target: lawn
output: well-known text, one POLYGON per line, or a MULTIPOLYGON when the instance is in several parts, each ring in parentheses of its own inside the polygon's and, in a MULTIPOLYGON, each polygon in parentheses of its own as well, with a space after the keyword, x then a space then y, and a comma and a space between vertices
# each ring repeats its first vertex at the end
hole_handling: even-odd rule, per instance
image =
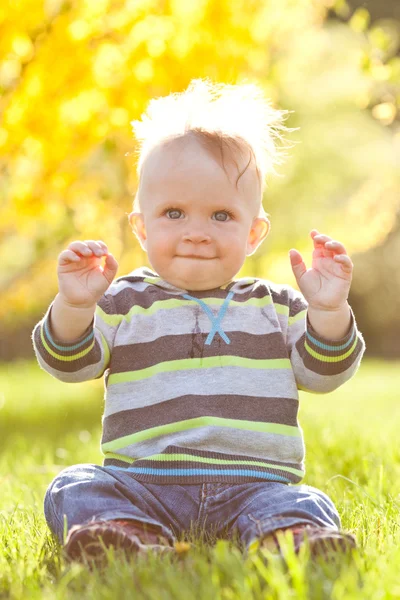
POLYGON ((0 598, 114 599, 133 597, 139 599, 203 599, 210 600, 315 598, 379 600, 400 598, 400 579, 398 575, 400 563, 400 447, 399 443, 400 409, 400 364, 365 360, 357 375, 341 389, 326 395, 301 394, 300 420, 305 434, 307 450, 307 471, 305 482, 321 489, 330 495, 338 507, 344 528, 356 536, 360 548, 350 560, 345 558, 330 564, 310 562, 306 550, 298 557, 294 556, 290 544, 286 544, 286 562, 269 559, 259 552, 244 556, 238 548, 222 540, 211 546, 192 538, 192 549, 178 559, 151 557, 124 561, 110 553, 108 567, 101 571, 90 571, 80 564, 67 564, 47 530, 42 509, 43 498, 47 485, 64 466, 85 462, 101 462, 100 441, 103 387, 100 381, 69 385, 54 380, 31 362, 0 366, 0 438, 2 442, 0 458, 0 598))

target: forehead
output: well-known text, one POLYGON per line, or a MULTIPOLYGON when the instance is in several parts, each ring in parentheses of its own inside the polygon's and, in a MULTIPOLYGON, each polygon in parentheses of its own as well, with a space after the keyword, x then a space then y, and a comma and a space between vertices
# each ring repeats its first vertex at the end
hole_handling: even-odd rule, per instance
POLYGON ((232 153, 224 152, 223 161, 219 148, 207 147, 198 140, 192 137, 183 137, 169 140, 153 148, 144 160, 140 175, 140 183, 139 194, 142 200, 149 196, 157 195, 162 191, 163 195, 168 195, 168 191, 189 193, 193 192, 233 195, 242 197, 246 200, 260 200, 260 188, 255 165, 249 162, 249 158, 238 152, 232 153))

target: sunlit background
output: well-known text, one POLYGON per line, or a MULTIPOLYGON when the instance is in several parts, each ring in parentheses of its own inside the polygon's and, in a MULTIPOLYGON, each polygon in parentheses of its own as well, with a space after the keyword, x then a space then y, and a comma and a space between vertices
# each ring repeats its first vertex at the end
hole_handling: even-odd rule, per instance
POLYGON ((242 273, 294 284, 287 253, 292 246, 303 252, 309 265, 311 253, 309 232, 313 227, 343 241, 355 264, 351 303, 368 345, 369 356, 400 357, 400 2, 396 0, 345 1, 341 0, 79 0, 1 0, 0 11, 0 362, 33 355, 29 333, 57 291, 56 262, 58 253, 73 239, 103 239, 120 262, 119 275, 146 263, 146 257, 131 232, 127 221, 137 184, 135 165, 135 143, 129 122, 139 118, 150 98, 184 90, 192 78, 205 77, 228 83, 248 81, 260 84, 277 108, 291 110, 287 125, 298 129, 290 134, 293 144, 278 176, 270 179, 263 203, 272 223, 271 233, 259 252, 246 263, 242 273))

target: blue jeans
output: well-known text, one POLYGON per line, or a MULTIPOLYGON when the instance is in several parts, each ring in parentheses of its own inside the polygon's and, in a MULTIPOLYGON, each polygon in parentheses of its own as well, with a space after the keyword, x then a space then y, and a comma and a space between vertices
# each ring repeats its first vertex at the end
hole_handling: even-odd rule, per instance
POLYGON ((336 530, 340 527, 340 518, 332 501, 322 492, 312 487, 304 485, 293 486, 277 482, 256 482, 236 484, 224 483, 180 484, 156 484, 137 481, 129 472, 91 464, 83 464, 65 468, 50 485, 45 496, 45 514, 48 525, 57 538, 63 543, 65 518, 68 529, 77 524, 83 524, 95 520, 130 519, 155 525, 164 536, 172 542, 182 533, 199 529, 225 539, 237 539, 247 548, 254 541, 270 534, 275 530, 302 524, 332 528, 336 530))

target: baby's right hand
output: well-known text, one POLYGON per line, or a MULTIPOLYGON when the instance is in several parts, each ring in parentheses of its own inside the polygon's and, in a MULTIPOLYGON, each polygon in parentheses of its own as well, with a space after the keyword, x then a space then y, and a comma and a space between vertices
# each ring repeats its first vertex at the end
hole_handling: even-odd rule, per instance
POLYGON ((66 304, 79 308, 87 308, 94 307, 113 281, 118 269, 118 264, 114 257, 108 251, 106 244, 101 241, 85 240, 72 242, 67 249, 61 252, 58 258, 58 269, 59 293, 66 304), (102 257, 106 257, 104 267, 100 264, 102 257))

